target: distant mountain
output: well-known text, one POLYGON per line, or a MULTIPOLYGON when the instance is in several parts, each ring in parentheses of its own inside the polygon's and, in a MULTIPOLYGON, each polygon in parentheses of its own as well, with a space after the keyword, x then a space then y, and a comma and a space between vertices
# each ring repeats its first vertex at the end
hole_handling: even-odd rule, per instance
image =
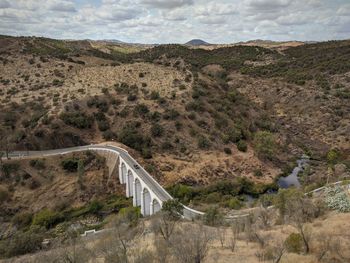
POLYGON ((206 45, 210 45, 210 44, 200 39, 193 39, 184 44, 187 45, 195 46, 206 45))

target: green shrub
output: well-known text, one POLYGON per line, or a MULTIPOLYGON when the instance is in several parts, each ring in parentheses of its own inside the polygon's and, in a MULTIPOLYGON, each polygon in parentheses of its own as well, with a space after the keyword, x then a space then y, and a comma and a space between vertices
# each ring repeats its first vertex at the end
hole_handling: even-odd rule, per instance
POLYGON ((124 222, 130 223, 128 224, 132 226, 133 226, 137 225, 138 221, 141 216, 141 212, 139 207, 124 207, 126 208, 122 208, 119 213, 120 219, 124 222))
POLYGON ((43 209, 38 213, 34 215, 32 224, 35 225, 46 227, 46 229, 48 229, 52 227, 63 220, 63 219, 62 215, 54 211, 46 209, 43 209))
POLYGON ((74 158, 67 158, 69 159, 62 160, 61 165, 63 169, 69 172, 77 172, 78 166, 78 164, 79 160, 74 158))
POLYGON ((60 115, 60 117, 64 122, 65 124, 81 129, 91 128, 91 127, 93 123, 93 118, 90 116, 89 116, 82 112, 70 112, 72 113, 65 112, 60 115))
POLYGON ((110 130, 106 130, 102 135, 104 139, 108 141, 109 140, 116 140, 118 137, 116 133, 110 130))
POLYGON ((20 164, 16 162, 17 163, 4 163, 1 165, 1 169, 5 176, 5 177, 9 177, 12 173, 14 173, 18 171, 20 167, 20 164))
POLYGON ((31 225, 33 217, 34 216, 30 213, 26 212, 22 212, 15 215, 12 219, 12 223, 13 223, 19 227, 22 228, 26 227, 31 225))
POLYGON ((230 198, 225 204, 225 206, 229 207, 228 208, 237 210, 241 208, 242 208, 243 205, 241 201, 237 198, 233 197, 234 198, 230 198))
POLYGON ((38 231, 30 230, 31 231, 23 232, 18 232, 14 234, 15 235, 10 238, 5 240, 0 241, 0 255, 7 257, 13 257, 25 254, 34 252, 40 249, 41 248, 41 244, 44 237, 44 235, 38 231))
POLYGON ((142 148, 146 148, 150 147, 151 143, 151 139, 147 137, 140 133, 136 124, 134 123, 130 123, 123 127, 118 137, 119 141, 128 146, 141 152, 144 149, 142 148))
POLYGON ((276 149, 276 144, 274 136, 269 132, 267 131, 260 131, 255 134, 254 139, 254 147, 258 154, 262 157, 264 157, 268 159, 272 159, 275 153, 276 149))
POLYGON ((134 109, 134 113, 137 115, 142 116, 146 115, 149 111, 148 107, 146 106, 148 105, 142 104, 138 104, 134 109))
POLYGON ((30 166, 36 169, 40 170, 45 169, 46 165, 45 167, 45 162, 44 160, 36 159, 34 160, 30 160, 30 166))
POLYGON ((303 241, 302 236, 298 233, 293 233, 289 235, 285 241, 284 244, 288 252, 292 253, 296 253, 299 254, 303 252, 303 241))
POLYGON ((247 145, 246 141, 242 140, 239 140, 236 145, 237 145, 237 149, 240 151, 245 152, 247 151, 247 145))
POLYGON ((164 131, 163 127, 160 124, 156 123, 152 125, 151 129, 151 133, 153 137, 161 137, 163 135, 164 131))
POLYGON ((150 95, 150 99, 153 100, 157 100, 161 97, 160 96, 158 91, 152 91, 150 95))
POLYGON ((214 207, 209 208, 204 215, 204 217, 203 219, 206 224, 212 226, 217 226, 222 224, 223 222, 223 216, 219 210, 218 207, 214 206, 214 207))
POLYGON ((254 176, 257 177, 262 177, 263 175, 262 171, 260 169, 256 169, 255 171, 254 169, 254 176))
POLYGON ((10 196, 9 192, 4 188, 2 187, 0 187, 0 204, 1 204, 8 200, 10 196))
POLYGON ((225 153, 229 155, 232 154, 232 150, 230 148, 226 147, 225 146, 224 151, 225 153))
POLYGON ((200 136, 199 138, 198 136, 197 143, 198 147, 201 149, 209 149, 211 145, 210 141, 205 137, 204 136, 200 136))

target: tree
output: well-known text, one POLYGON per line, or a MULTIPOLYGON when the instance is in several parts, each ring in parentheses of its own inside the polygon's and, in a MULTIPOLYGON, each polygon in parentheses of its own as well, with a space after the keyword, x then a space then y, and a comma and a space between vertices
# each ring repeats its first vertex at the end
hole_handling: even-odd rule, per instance
POLYGON ((170 242, 175 256, 179 262, 184 263, 201 263, 206 258, 208 251, 210 242, 213 240, 212 235, 207 228, 202 225, 194 224, 186 224, 176 232, 176 234, 172 236, 170 242))
POLYGON ((275 153, 276 149, 276 144, 274 136, 269 132, 267 131, 260 131, 255 134, 254 139, 254 147, 256 151, 261 157, 269 159, 272 159, 275 153))
POLYGON ((153 230, 156 234, 158 234, 167 242, 168 242, 172 234, 173 234, 177 224, 181 218, 183 214, 183 208, 182 204, 177 201, 176 199, 172 199, 167 201, 163 203, 162 209, 163 210, 158 213, 155 216, 152 221, 152 225, 151 226, 153 230))

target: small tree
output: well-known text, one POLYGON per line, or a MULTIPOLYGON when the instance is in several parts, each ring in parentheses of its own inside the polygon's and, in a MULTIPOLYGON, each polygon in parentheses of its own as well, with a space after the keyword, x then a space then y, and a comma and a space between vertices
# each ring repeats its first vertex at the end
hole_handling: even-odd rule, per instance
POLYGON ((269 159, 272 159, 275 153, 276 149, 276 144, 274 136, 269 132, 267 131, 260 131, 255 134, 254 139, 254 147, 256 151, 261 157, 269 159))
POLYGON ((201 263, 206 258, 209 248, 209 244, 212 240, 212 235, 203 225, 193 224, 184 225, 175 235, 173 235, 170 241, 173 249, 174 254, 178 261, 182 263, 201 263))

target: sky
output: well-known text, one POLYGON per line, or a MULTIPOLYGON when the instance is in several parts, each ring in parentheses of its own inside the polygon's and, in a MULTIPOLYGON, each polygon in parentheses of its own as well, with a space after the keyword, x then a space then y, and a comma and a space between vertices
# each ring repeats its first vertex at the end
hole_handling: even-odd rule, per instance
POLYGON ((350 39, 350 0, 0 0, 0 34, 18 36, 41 36, 60 39, 115 39, 127 42, 138 43, 184 43, 195 38, 202 39, 210 43, 231 43, 256 39, 283 41, 295 40, 304 41, 321 41, 339 39, 350 39))

